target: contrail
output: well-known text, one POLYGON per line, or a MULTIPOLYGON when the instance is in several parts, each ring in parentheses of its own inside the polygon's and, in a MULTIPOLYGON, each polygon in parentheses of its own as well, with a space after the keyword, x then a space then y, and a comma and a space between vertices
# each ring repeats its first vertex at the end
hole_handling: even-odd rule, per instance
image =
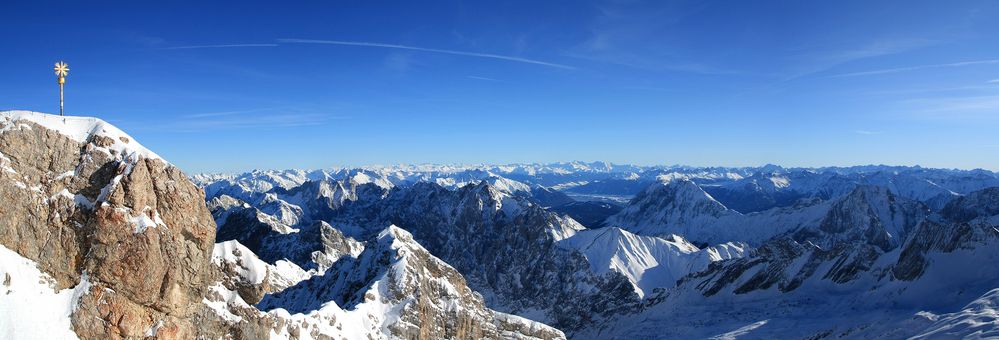
POLYGON ((188 49, 216 48, 226 48, 249 47, 276 47, 280 45, 276 44, 222 44, 220 45, 204 45, 184 46, 172 47, 160 48, 165 50, 188 49))
POLYGON ((999 59, 991 59, 987 60, 983 60, 959 62, 940 64, 924 65, 908 67, 894 68, 868 71, 849 73, 830 76, 833 77, 845 77, 862 76, 884 74, 903 72, 933 68, 938 68, 957 67, 977 65, 995 64, 999 64, 999 59))
POLYGON ((545 66, 573 70, 577 68, 571 66, 524 58, 493 54, 473 52, 450 50, 402 45, 370 42, 345 41, 325 40, 297 39, 278 39, 278 42, 285 43, 327 44, 334 45, 374 47, 409 50, 456 55, 504 60, 545 66))

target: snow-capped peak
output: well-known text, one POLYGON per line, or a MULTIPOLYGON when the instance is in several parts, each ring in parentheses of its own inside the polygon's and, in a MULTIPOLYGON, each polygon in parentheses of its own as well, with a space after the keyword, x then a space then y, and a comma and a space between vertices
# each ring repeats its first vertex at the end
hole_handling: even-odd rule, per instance
POLYGON ((594 272, 603 273, 614 271, 622 274, 631 282, 637 294, 644 296, 659 287, 673 287, 678 279, 690 273, 705 269, 711 262, 743 256, 746 246, 739 244, 727 244, 702 250, 681 238, 674 236, 672 240, 650 236, 640 236, 619 228, 610 227, 582 231, 567 239, 559 241, 560 246, 580 251, 589 261, 594 272))
POLYGON ((709 195, 693 182, 685 179, 676 179, 669 182, 654 184, 634 198, 629 206, 607 220, 607 225, 614 226, 629 226, 631 231, 648 235, 666 235, 672 233, 668 229, 675 228, 691 228, 698 224, 698 220, 709 218, 713 219, 726 215, 739 213, 728 209, 709 195))

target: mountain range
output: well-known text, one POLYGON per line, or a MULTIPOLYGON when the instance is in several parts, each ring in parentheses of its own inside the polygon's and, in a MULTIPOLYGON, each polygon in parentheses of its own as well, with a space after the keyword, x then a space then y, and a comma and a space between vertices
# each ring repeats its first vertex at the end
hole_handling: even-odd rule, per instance
POLYGON ((94 118, 62 117, 23 111, 0 112, 0 231, 0 337, 161 338, 427 339, 518 338, 525 339, 734 338, 948 338, 997 336, 999 273, 992 264, 999 258, 999 175, 990 171, 876 165, 826 168, 645 166, 590 162, 495 165, 409 165, 311 170, 256 170, 242 174, 186 174, 110 124, 94 118))

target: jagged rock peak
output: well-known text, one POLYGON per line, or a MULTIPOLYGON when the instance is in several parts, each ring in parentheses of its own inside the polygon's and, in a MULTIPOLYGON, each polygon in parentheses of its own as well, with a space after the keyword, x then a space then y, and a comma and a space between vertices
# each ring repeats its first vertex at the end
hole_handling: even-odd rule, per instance
POLYGON ((885 251, 895 248, 903 242, 908 233, 930 213, 929 208, 918 202, 899 197, 885 187, 861 185, 855 188, 851 193, 835 202, 817 228, 804 232, 799 232, 796 238, 800 240, 807 240, 827 248, 833 244, 845 241, 860 241, 879 247, 885 251), (816 237, 809 235, 822 235, 816 237))

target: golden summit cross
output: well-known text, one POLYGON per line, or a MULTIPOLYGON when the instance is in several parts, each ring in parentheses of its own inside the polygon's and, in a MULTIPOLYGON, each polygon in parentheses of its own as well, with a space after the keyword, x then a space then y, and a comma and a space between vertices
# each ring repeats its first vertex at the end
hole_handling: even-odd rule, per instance
POLYGON ((64 90, 65 78, 68 74, 69 69, 67 64, 62 61, 58 61, 55 65, 54 69, 55 73, 58 77, 58 81, 60 88, 60 115, 63 116, 64 114, 64 90))

